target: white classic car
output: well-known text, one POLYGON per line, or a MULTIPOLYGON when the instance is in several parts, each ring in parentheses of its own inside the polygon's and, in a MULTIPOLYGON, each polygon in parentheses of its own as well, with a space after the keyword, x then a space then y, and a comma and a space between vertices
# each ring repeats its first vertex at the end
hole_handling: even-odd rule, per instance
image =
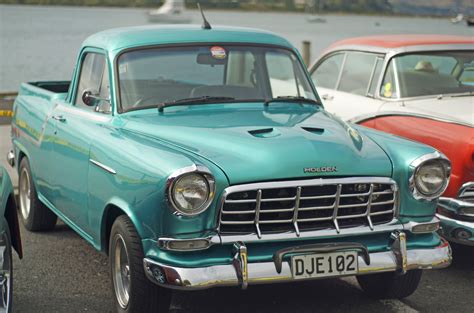
POLYGON ((452 172, 450 184, 439 203, 438 216, 442 221, 443 234, 451 241, 474 246, 474 37, 433 35, 386 35, 346 39, 332 44, 310 68, 310 72, 326 109, 345 120, 428 144, 443 152, 452 162, 452 172))

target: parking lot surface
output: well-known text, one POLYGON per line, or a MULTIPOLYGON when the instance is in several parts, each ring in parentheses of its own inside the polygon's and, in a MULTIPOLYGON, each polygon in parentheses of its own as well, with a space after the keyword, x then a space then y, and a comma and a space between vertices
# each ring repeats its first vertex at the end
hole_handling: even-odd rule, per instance
MULTIPOLYGON (((260 286, 251 286, 245 291, 234 288, 225 288, 185 293, 181 292, 174 295, 170 313, 220 313, 224 312, 271 313, 347 312, 463 312, 474 313, 474 248, 455 246, 454 262, 448 269, 425 272, 418 290, 410 297, 401 301, 395 300, 382 301, 370 299, 364 295, 353 278, 331 279, 300 283, 260 286)), ((108 268, 107 256, 95 250, 67 226, 60 221, 54 231, 45 233, 31 233, 22 228, 24 251, 24 260, 14 259, 14 312, 68 312, 115 312, 108 268)), ((1 164, 8 168, 5 156, 10 147, 9 126, 0 126, 0 156, 1 164)), ((17 179, 14 170, 9 170, 15 183, 17 179)))

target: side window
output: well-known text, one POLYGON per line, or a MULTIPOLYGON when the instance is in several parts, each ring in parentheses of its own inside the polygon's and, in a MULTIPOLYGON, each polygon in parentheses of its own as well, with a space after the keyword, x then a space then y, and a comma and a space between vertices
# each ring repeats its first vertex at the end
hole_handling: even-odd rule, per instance
POLYGON ((340 53, 332 56, 326 59, 314 70, 312 74, 312 78, 315 83, 316 87, 321 87, 326 88, 335 89, 337 81, 342 65, 344 57, 344 53, 340 53))
POLYGON ((372 78, 368 92, 367 96, 374 97, 377 89, 377 85, 379 81, 383 66, 384 60, 381 58, 377 58, 375 66, 373 72, 372 78))
POLYGON ((392 59, 386 71, 382 84, 380 92, 380 96, 386 98, 398 98, 398 95, 396 83, 394 65, 394 59, 392 59))
MULTIPOLYGON (((104 81, 105 57, 104 55, 95 53, 87 53, 83 59, 80 73, 79 82, 76 95, 75 105, 79 107, 87 108, 93 111, 94 107, 90 107, 85 104, 82 100, 82 95, 85 90, 90 90, 94 94, 98 95, 106 92, 106 87, 102 88, 102 84, 104 81)), ((108 74, 107 79, 108 81, 108 74)))
POLYGON ((369 80, 370 80, 376 55, 367 53, 353 52, 349 52, 346 58, 339 85, 337 89, 341 91, 348 92, 353 94, 365 96, 369 85, 369 80))

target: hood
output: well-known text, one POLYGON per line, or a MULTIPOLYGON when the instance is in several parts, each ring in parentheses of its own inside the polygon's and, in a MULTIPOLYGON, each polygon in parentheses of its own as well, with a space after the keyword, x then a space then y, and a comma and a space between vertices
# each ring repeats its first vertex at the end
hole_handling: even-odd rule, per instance
POLYGON ((392 164, 385 152, 369 138, 317 106, 275 103, 264 109, 263 104, 240 103, 234 104, 207 105, 166 108, 162 114, 154 110, 138 111, 124 115, 124 129, 162 140, 190 151, 212 162, 221 168, 227 176, 230 184, 300 178, 306 178, 328 176, 379 176, 390 177, 392 173, 392 164))
POLYGON ((428 98, 408 100, 403 102, 389 102, 384 104, 382 108, 382 112, 389 111, 399 112, 403 114, 410 114, 419 115, 430 118, 445 120, 451 122, 474 127, 474 96, 470 96, 452 97, 446 96, 442 98, 428 98))

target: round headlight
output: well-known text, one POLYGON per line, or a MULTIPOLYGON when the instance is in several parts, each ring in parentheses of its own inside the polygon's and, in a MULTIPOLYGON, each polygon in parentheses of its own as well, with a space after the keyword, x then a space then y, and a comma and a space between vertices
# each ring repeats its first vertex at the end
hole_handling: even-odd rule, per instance
POLYGON ((425 160, 416 166, 411 182, 413 190, 412 190, 416 198, 421 198, 431 200, 440 196, 446 189, 449 183, 450 169, 450 164, 448 160, 443 158, 436 158, 425 160))
POLYGON ((190 174, 185 174, 177 178, 174 182, 170 191, 170 195, 172 202, 172 204, 176 210, 184 215, 196 215, 206 210, 212 200, 214 190, 213 189, 213 185, 214 185, 212 177, 206 177, 202 174, 198 173, 188 173, 190 174))

